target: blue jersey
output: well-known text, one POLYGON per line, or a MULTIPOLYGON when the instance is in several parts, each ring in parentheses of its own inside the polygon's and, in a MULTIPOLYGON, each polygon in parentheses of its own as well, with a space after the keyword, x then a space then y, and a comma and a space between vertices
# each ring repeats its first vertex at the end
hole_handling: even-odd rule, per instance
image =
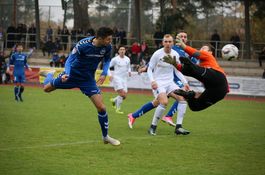
POLYGON ((68 57, 65 63, 64 73, 68 75, 70 74, 71 65, 75 58, 74 56, 71 56, 71 52, 68 56, 68 57))
MULTIPOLYGON (((179 57, 189 57, 189 55, 180 47, 176 45, 175 45, 171 48, 174 50, 181 56, 179 57)), ((174 81, 181 89, 183 86, 183 85, 179 78, 175 75, 175 72, 174 74, 174 81)), ((199 64, 199 60, 193 57, 190 58, 193 63, 195 64, 199 64)))
MULTIPOLYGON (((181 56, 179 57, 189 57, 189 55, 180 47, 176 45, 175 45, 171 48, 174 50, 181 56)), ((199 64, 199 60, 194 57, 192 57, 190 58, 193 63, 195 64, 199 64)))
POLYGON ((79 41, 73 49, 70 55, 69 56, 67 66, 71 64, 70 71, 68 67, 66 69, 66 73, 69 71, 69 78, 70 78, 81 81, 87 81, 91 80, 95 81, 94 76, 100 62, 103 61, 103 70, 102 75, 107 75, 108 68, 110 63, 111 45, 105 46, 97 47, 92 44, 92 42, 95 37, 88 37, 79 41))
POLYGON ((14 73, 13 71, 14 76, 24 75, 25 73, 25 67, 28 68, 27 59, 28 55, 24 53, 15 52, 15 53, 11 55, 11 57, 9 61, 9 65, 14 65, 14 73))

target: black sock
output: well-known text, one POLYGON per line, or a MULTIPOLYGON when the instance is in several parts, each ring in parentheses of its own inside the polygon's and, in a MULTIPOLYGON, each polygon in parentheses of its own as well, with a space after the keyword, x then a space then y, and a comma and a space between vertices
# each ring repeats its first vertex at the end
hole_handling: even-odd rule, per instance
POLYGON ((153 129, 156 130, 157 126, 155 125, 152 125, 149 127, 153 129))
POLYGON ((176 127, 176 129, 181 128, 182 128, 182 124, 177 124, 176 127))

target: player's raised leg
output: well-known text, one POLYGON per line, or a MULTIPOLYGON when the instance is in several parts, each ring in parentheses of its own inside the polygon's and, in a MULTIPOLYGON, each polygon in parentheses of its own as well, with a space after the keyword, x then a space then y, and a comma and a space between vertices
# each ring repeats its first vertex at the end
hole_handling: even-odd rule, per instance
POLYGON ((43 70, 39 72, 39 75, 45 77, 43 84, 44 84, 44 89, 43 87, 44 92, 50 92, 56 89, 53 85, 52 87, 51 81, 52 82, 54 75, 56 71, 54 70, 43 70))

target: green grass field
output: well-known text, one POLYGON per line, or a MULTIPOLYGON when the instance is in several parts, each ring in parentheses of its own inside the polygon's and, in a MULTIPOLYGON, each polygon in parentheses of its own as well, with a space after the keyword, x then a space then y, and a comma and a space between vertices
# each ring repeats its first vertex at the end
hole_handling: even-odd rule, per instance
MULTIPOLYGON (((129 129, 127 125, 127 115, 117 115, 111 107, 109 99, 114 93, 103 93, 109 116, 110 126, 110 135, 121 140, 122 145, 118 147, 103 144, 99 125, 97 119, 97 114, 89 99, 76 90, 61 90, 48 94, 43 93, 41 89, 26 87, 24 95, 24 103, 15 103, 12 86, 0 86, 0 175, 47 175, 51 174, 64 175, 81 175, 85 174, 94 175, 115 175, 119 174, 126 175, 179 175, 258 175, 265 174, 265 103, 249 101, 232 101, 224 100, 206 110, 199 112, 194 112, 187 110, 184 126, 192 132, 189 136, 177 136, 173 134, 174 128, 160 122, 158 126, 157 136, 149 136, 147 132, 154 111, 148 113, 136 121, 134 129, 129 129)), ((123 104, 123 110, 126 114, 133 111, 146 102, 152 100, 152 96, 130 94, 123 104)))

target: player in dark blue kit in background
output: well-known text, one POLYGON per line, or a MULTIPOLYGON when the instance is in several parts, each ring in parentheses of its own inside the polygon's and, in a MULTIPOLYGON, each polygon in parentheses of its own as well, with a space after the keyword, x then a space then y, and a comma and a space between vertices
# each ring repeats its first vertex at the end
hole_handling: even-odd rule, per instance
MULTIPOLYGON (((103 84, 107 74, 109 68, 111 49, 112 36, 113 32, 110 28, 102 27, 97 30, 96 37, 88 37, 83 39, 79 41, 73 49, 66 62, 65 71, 58 76, 57 78, 53 79, 53 73, 48 73, 44 82, 44 92, 50 92, 56 89, 64 89, 79 88, 83 94, 89 97, 97 109, 98 113, 98 119, 101 127, 103 138, 105 144, 111 143, 110 144, 115 146, 120 145, 120 141, 110 137, 108 134, 108 116, 105 105, 104 105, 100 90, 97 86, 103 84), (103 60, 103 71, 96 83, 95 74, 98 64, 103 60)), ((42 73, 39 74, 42 75, 42 73)))
POLYGON ((15 100, 23 102, 22 96, 23 90, 24 92, 24 86, 21 84, 25 82, 25 66, 29 71, 33 71, 29 67, 27 63, 27 58, 32 54, 33 50, 30 51, 29 54, 23 53, 22 54, 23 48, 22 44, 18 44, 16 50, 17 48, 17 52, 15 52, 12 54, 7 67, 7 73, 11 75, 13 74, 14 76, 14 80, 15 86, 14 88, 15 100), (10 65, 14 65, 14 69, 12 73, 10 70, 10 65))

